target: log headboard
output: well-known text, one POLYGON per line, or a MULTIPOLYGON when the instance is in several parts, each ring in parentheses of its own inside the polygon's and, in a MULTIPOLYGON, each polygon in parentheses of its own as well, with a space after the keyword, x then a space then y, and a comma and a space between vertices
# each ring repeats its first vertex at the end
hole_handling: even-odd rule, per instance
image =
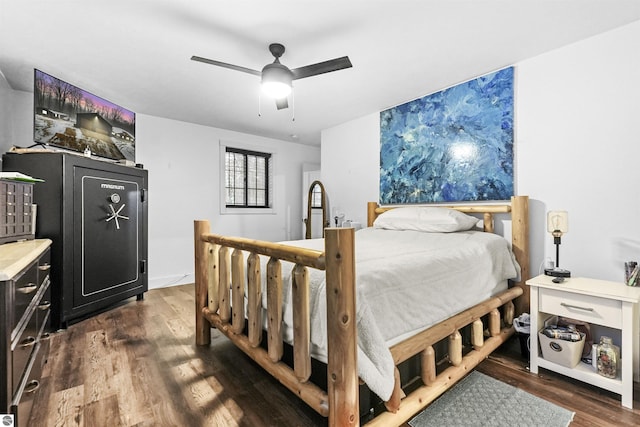
MULTIPOLYGON (((512 250, 521 268, 521 280, 515 284, 523 289, 523 295, 516 300, 516 313, 518 314, 529 311, 529 290, 525 283, 529 276, 529 225, 528 196, 513 196, 510 202, 484 205, 465 205, 461 204, 453 205, 437 205, 472 214, 483 214, 484 231, 494 232, 494 214, 507 214, 511 216, 512 225, 511 236, 512 250)), ((367 206, 367 225, 372 226, 376 218, 384 212, 400 206, 394 206, 380 207, 377 202, 369 202, 367 206)))

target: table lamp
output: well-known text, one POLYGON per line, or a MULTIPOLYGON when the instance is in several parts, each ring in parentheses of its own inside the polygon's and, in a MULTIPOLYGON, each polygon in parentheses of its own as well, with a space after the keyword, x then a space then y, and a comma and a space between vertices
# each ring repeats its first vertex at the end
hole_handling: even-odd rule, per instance
POLYGON ((555 277, 554 282, 560 283, 565 278, 571 277, 570 271, 559 267, 559 247, 561 243, 561 239, 562 235, 568 232, 568 213, 565 211, 549 211, 547 215, 547 231, 552 234, 556 248, 556 260, 554 268, 546 268, 544 271, 546 275, 555 277))

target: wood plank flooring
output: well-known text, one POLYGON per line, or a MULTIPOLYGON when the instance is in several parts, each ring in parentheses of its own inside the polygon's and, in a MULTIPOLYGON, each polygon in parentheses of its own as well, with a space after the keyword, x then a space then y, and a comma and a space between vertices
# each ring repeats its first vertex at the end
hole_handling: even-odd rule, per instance
MULTIPOLYGON (((324 426, 327 422, 262 370, 220 334, 213 330, 211 348, 199 348, 194 345, 194 303, 193 284, 150 290, 143 301, 132 299, 117 307, 71 326, 67 330, 52 334, 47 362, 44 368, 41 388, 36 396, 29 426, 191 426, 324 426)), ((543 370, 538 377, 528 372, 526 362, 520 356, 518 344, 514 338, 477 368, 484 373, 576 412, 572 426, 640 426, 640 409, 632 410, 621 407, 619 396, 543 370)), ((636 383, 635 406, 640 408, 640 387, 636 383)))

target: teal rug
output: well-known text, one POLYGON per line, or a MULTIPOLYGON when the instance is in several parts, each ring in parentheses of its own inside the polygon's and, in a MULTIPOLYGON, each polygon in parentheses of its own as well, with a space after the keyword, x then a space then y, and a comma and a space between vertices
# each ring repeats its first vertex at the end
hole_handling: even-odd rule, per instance
POLYGON ((567 427, 571 422, 575 413, 476 371, 472 371, 456 385, 437 399, 408 423, 413 427, 439 426, 454 427, 484 426, 501 427, 523 426, 532 427, 567 427))

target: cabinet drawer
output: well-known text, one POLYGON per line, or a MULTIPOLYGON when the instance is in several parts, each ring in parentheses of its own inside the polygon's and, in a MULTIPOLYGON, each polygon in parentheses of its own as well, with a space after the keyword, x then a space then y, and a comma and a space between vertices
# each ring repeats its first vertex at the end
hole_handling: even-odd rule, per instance
POLYGON ((40 387, 40 377, 44 360, 45 353, 38 343, 30 360, 23 381, 13 397, 11 408, 11 412, 15 415, 18 427, 27 427, 35 396, 40 387))
POLYGON ((12 362, 12 390, 15 394, 16 391, 33 350, 38 341, 38 337, 39 333, 37 325, 37 317, 35 313, 31 311, 31 316, 28 321, 26 328, 23 331, 16 339, 12 348, 11 354, 12 362))
POLYGON ((21 322, 27 308, 36 294, 38 289, 38 281, 36 264, 29 268, 14 282, 14 318, 12 327, 15 330, 21 322))
POLYGON ((540 289, 539 296, 539 311, 609 327, 618 329, 622 329, 622 305, 621 301, 587 295, 571 293, 550 289, 540 289))

